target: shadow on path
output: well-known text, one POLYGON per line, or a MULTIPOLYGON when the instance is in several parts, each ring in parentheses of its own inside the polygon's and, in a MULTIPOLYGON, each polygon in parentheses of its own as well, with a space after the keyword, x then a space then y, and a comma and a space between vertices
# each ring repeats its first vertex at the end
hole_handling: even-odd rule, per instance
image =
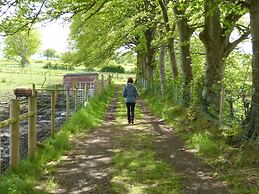
POLYGON ((104 123, 101 127, 97 129, 92 133, 87 135, 83 135, 72 140, 73 150, 65 156, 62 157, 60 162, 55 168, 56 170, 53 174, 54 178, 58 184, 56 189, 51 193, 63 193, 61 194, 70 193, 101 193, 99 194, 111 193, 110 176, 111 171, 111 167, 110 162, 114 152, 112 139, 113 133, 110 126, 113 126, 116 118, 117 92, 115 92, 114 98, 109 106, 106 114, 104 123))
POLYGON ((143 124, 149 125, 149 130, 156 132, 156 141, 159 145, 158 148, 158 152, 161 159, 165 159, 182 177, 182 183, 185 189, 182 193, 191 194, 226 194, 231 193, 227 188, 225 184, 220 181, 215 179, 213 175, 214 171, 211 167, 202 163, 201 159, 194 155, 193 150, 189 150, 185 148, 183 143, 174 133, 170 127, 166 125, 164 121, 150 114, 147 108, 143 102, 141 102, 141 107, 144 113, 144 120, 149 121, 143 124))
POLYGON ((153 135, 155 148, 161 160, 167 161, 177 173, 179 173, 182 178, 182 184, 184 189, 180 192, 186 194, 226 194, 230 193, 222 182, 217 180, 213 176, 213 169, 202 163, 201 159, 197 158, 192 152, 192 150, 185 149, 182 141, 175 135, 170 127, 162 120, 150 114, 150 113, 142 101, 140 104, 145 116, 140 120, 136 120, 135 125, 129 125, 126 120, 121 122, 115 122, 116 117, 117 99, 118 92, 116 92, 113 101, 109 107, 106 116, 106 120, 102 126, 89 135, 78 137, 72 141, 73 145, 73 150, 67 155, 62 157, 61 161, 56 167, 56 171, 53 175, 58 184, 57 189, 52 193, 98 193, 103 194, 115 192, 111 190, 111 174, 112 170, 111 163, 111 157, 116 153, 114 138, 121 136, 126 136, 131 133, 147 132, 153 135))

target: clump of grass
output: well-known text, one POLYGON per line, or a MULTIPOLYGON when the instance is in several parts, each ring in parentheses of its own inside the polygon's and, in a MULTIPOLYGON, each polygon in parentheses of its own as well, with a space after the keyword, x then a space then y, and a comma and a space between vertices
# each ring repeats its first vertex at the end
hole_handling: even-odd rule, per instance
POLYGON ((114 190, 119 193, 167 193, 179 193, 181 188, 180 183, 180 178, 173 171, 168 164, 158 159, 158 157, 154 151, 147 149, 141 150, 129 149, 119 153, 114 157, 112 161, 115 169, 113 173, 112 185, 114 190))
POLYGON ((190 140, 190 146, 194 148, 201 154, 208 157, 212 157, 215 156, 219 153, 220 149, 219 147, 207 133, 197 133, 193 135, 192 136, 190 140))
POLYGON ((158 100, 158 97, 149 97, 151 98, 147 98, 146 101, 148 102, 149 106, 149 107, 153 113, 157 116, 161 116, 162 118, 163 114, 163 113, 165 109, 165 104, 162 102, 164 101, 158 100))
MULTIPOLYGON (((66 150, 68 150, 71 146, 69 142, 69 138, 74 134, 81 132, 85 132, 91 128, 97 126, 102 122, 101 118, 104 116, 105 110, 113 92, 114 88, 113 87, 108 90, 104 91, 100 96, 93 97, 88 104, 86 108, 84 108, 73 114, 70 118, 62 127, 59 133, 56 134, 43 143, 44 146, 38 150, 38 154, 34 159, 30 159, 22 160, 20 165, 18 169, 13 171, 8 171, 5 175, 0 177, 0 194, 17 193, 31 193, 29 194, 38 193, 49 193, 45 191, 36 191, 35 188, 39 184, 40 176, 51 171, 53 167, 51 163, 58 160, 66 150)), ((45 188, 54 187, 55 183, 49 179, 47 179, 41 183, 41 188, 45 188)))

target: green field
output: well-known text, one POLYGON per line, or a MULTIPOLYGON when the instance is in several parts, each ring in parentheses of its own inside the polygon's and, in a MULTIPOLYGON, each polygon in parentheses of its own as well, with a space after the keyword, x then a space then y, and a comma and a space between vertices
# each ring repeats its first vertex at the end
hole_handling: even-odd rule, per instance
MULTIPOLYGON (((30 66, 22 68, 15 62, 0 61, 0 100, 5 96, 9 96, 13 94, 13 90, 18 87, 32 87, 32 84, 36 84, 36 88, 40 88, 45 87, 52 85, 61 84, 63 83, 63 75, 67 73, 73 73, 86 72, 85 67, 77 67, 72 71, 62 70, 44 69, 45 61, 39 63, 33 62, 30 66)), ((134 74, 119 74, 115 73, 117 74, 113 74, 113 81, 117 84, 122 84, 126 83, 128 77, 130 76, 134 78, 134 74)), ((109 73, 101 73, 104 75, 104 79, 107 79, 109 73)), ((101 79, 101 76, 98 77, 101 79)))
POLYGON ((63 80, 63 75, 68 72, 64 71, 43 69, 44 64, 42 63, 34 63, 29 67, 20 68, 15 62, 6 62, 6 61, 0 63, 0 96, 3 96, 11 94, 14 89, 18 87, 32 87, 32 84, 36 84, 36 88, 41 88, 44 82, 44 86, 56 84, 61 84, 63 80))

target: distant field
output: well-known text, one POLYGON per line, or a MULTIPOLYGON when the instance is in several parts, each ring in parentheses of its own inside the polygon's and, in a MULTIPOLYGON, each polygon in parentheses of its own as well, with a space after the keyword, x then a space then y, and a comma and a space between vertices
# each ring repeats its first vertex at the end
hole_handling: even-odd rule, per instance
MULTIPOLYGON (((32 87, 32 84, 36 84, 36 88, 41 88, 43 83, 44 83, 44 87, 48 85, 61 84, 63 81, 63 75, 67 73, 72 72, 71 71, 59 70, 53 70, 43 69, 44 63, 32 63, 30 67, 26 67, 22 68, 16 63, 15 62, 11 62, 1 61, 0 64, 0 96, 6 95, 8 93, 12 92, 15 88, 20 87, 32 87)), ((73 71, 74 72, 78 71, 80 70, 75 70, 77 71, 73 71)))
MULTIPOLYGON (((45 79, 45 75, 38 75, 22 73, 6 73, 0 72, 0 95, 3 95, 8 92, 11 91, 17 87, 31 87, 33 83, 35 84, 37 88, 41 87, 45 79)), ((44 84, 44 86, 49 85, 58 84, 62 83, 63 77, 62 75, 46 75, 46 80, 44 84)))
MULTIPOLYGON (((36 63, 32 63, 31 66, 22 68, 16 62, 0 61, 0 97, 12 93, 13 90, 18 87, 32 87, 32 84, 36 84, 36 88, 41 88, 44 82, 44 87, 51 85, 62 84, 63 82, 63 75, 67 73, 71 73, 86 72, 84 68, 85 67, 77 68, 73 71, 45 69, 43 67, 46 62, 36 63)), ((113 81, 117 84, 125 84, 128 77, 136 77, 132 74, 118 74, 114 73, 113 76, 113 81)), ((103 73, 106 80, 108 77, 109 73, 103 73)), ((101 79, 101 76, 98 77, 101 79)))

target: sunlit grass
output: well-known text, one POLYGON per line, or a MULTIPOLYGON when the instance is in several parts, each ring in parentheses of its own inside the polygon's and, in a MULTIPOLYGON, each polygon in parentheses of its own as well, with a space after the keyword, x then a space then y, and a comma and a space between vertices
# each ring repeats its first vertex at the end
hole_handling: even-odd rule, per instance
POLYGON ((189 145, 191 148, 195 148, 198 152, 204 156, 210 157, 217 156, 220 152, 220 148, 214 140, 213 142, 213 138, 210 137, 208 133, 196 133, 195 135, 194 133, 190 139, 189 145))

